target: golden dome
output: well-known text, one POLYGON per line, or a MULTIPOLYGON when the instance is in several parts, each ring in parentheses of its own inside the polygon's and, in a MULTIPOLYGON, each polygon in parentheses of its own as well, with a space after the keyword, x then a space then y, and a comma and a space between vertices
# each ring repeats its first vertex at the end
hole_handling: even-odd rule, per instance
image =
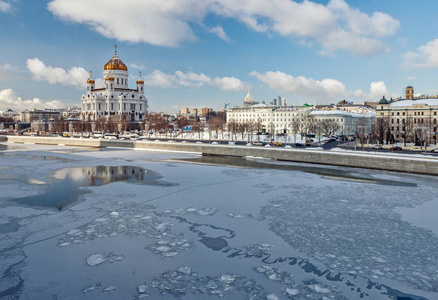
POLYGON ((92 71, 90 71, 90 75, 88 79, 87 78, 87 83, 90 84, 90 83, 93 84, 95 83, 95 80, 92 79, 92 71))
POLYGON ((141 77, 141 72, 139 72, 139 78, 136 83, 139 84, 144 84, 144 82, 142 78, 141 77))
POLYGON ((107 76, 105 80, 108 81, 114 81, 114 77, 108 76, 107 76))
POLYGON ((126 65, 119 59, 117 55, 115 55, 105 64, 104 69, 105 70, 119 70, 128 71, 128 69, 126 65))
POLYGON ((121 70, 128 71, 128 69, 126 65, 121 61, 117 55, 117 45, 115 45, 115 53, 113 57, 104 65, 104 70, 121 70))

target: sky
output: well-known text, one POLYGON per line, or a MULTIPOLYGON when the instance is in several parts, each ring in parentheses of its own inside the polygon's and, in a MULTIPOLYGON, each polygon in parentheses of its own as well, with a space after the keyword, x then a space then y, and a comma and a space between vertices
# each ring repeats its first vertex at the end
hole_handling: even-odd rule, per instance
POLYGON ((328 1, 256 0, 92 0, 54 0, 48 1, 0 0, 0 110, 7 109, 61 108, 80 104, 81 95, 85 93, 86 81, 91 70, 97 86, 103 85, 103 66, 112 57, 116 43, 119 57, 128 66, 130 87, 133 88, 141 70, 150 111, 174 113, 184 107, 195 108, 210 107, 220 111, 226 102, 232 106, 241 106, 249 89, 254 101, 269 103, 276 96, 284 97, 288 105, 335 103, 344 99, 357 103, 402 96, 407 85, 413 85, 417 94, 438 95, 438 17, 438 0, 332 0, 328 1))

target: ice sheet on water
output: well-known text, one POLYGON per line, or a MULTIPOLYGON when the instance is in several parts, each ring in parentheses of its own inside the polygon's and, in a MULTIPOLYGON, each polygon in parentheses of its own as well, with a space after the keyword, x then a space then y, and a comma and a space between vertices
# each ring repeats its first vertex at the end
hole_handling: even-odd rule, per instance
POLYGON ((110 253, 106 254, 93 254, 87 257, 86 260, 87 264, 90 266, 94 266, 107 262, 111 263, 124 260, 124 256, 123 255, 119 255, 115 253, 110 253))
POLYGON ((218 209, 214 207, 200 208, 196 209, 198 208, 188 207, 190 208, 180 208, 173 210, 165 210, 159 214, 158 215, 162 216, 177 217, 187 215, 209 216, 211 216, 217 213, 218 209))
MULTIPOLYGON (((268 220, 270 229, 293 247, 323 262, 335 273, 349 273, 371 278, 387 278, 397 280, 422 290, 433 292, 438 291, 438 251, 438 237, 431 232, 415 226, 401 219, 400 215, 394 213, 394 208, 401 206, 409 206, 422 203, 424 199, 437 197, 436 190, 426 187, 418 187, 412 193, 412 187, 400 187, 394 190, 391 186, 373 185, 358 183, 346 183, 340 188, 336 186, 315 187, 305 186, 294 186, 288 195, 279 196, 269 200, 270 204, 261 209, 260 219, 268 220), (417 271, 425 276, 412 275, 417 271)), ((262 192, 267 190, 265 186, 258 186, 262 192)))
MULTIPOLYGON (((172 257, 183 251, 190 249, 192 243, 185 239, 181 233, 172 232, 173 224, 162 220, 161 217, 166 217, 166 214, 156 212, 156 206, 132 203, 125 203, 122 209, 116 210, 97 218, 89 224, 81 226, 71 230, 58 239, 58 247, 64 247, 76 244, 84 243, 88 240, 92 240, 100 238, 110 238, 119 235, 135 236, 142 235, 154 240, 154 242, 145 248, 163 257, 172 257)), ((99 256, 94 256, 89 259, 91 264, 96 264, 99 260, 99 256)), ((111 263, 114 259, 106 254, 101 259, 111 263)), ((216 208, 209 208, 200 210, 211 214, 215 212, 216 208)), ((189 213, 197 214, 199 210, 195 209, 189 213)))
POLYGON ((156 277, 152 280, 144 283, 137 288, 139 293, 137 297, 140 299, 146 297, 158 298, 162 295, 171 295, 178 299, 182 298, 190 294, 202 296, 200 299, 210 296, 225 297, 232 297, 242 299, 265 299, 270 294, 261 286, 254 281, 238 274, 226 273, 214 277, 208 276, 201 277, 188 266, 184 266, 177 269, 167 271, 156 277))

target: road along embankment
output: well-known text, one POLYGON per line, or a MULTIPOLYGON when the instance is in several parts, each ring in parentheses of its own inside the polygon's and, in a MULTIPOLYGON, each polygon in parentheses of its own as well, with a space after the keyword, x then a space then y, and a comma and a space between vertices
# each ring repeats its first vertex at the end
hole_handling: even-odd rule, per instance
POLYGON ((433 175, 438 175, 438 158, 425 156, 418 154, 413 155, 354 152, 314 150, 306 149, 280 148, 274 148, 243 146, 171 142, 164 142, 120 140, 91 139, 50 137, 8 136, 8 142, 18 143, 52 145, 59 145, 83 147, 113 147, 139 149, 160 150, 180 152, 188 152, 201 153, 205 155, 231 156, 242 157, 250 156, 295 162, 321 164, 348 167, 374 169, 410 173, 433 175))

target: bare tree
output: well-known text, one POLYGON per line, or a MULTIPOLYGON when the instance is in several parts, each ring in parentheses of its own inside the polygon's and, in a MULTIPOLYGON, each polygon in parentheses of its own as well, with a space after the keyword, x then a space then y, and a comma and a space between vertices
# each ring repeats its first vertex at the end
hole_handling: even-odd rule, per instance
POLYGON ((417 127, 416 130, 416 134, 418 138, 421 142, 421 146, 425 145, 424 146, 425 155, 427 155, 427 149, 429 134, 430 128, 428 127, 425 126, 421 127, 417 127))
POLYGON ((222 125, 223 119, 218 117, 211 117, 207 122, 209 125, 209 130, 215 131, 216 135, 217 138, 218 136, 218 131, 222 129, 222 125))
POLYGON ((374 138, 379 141, 380 145, 381 143, 382 145, 385 138, 385 132, 386 134, 388 127, 389 129, 389 123, 387 119, 385 118, 377 118, 375 123, 373 132, 374 134, 374 138))

